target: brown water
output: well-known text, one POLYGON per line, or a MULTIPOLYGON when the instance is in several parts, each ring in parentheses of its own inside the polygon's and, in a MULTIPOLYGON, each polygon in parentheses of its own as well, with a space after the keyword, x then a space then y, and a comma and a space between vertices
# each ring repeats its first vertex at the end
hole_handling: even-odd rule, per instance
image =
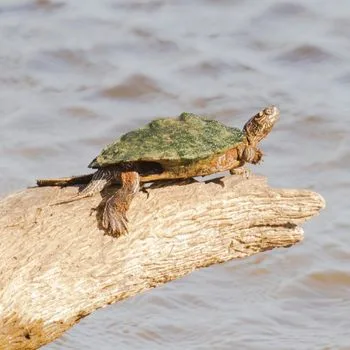
POLYGON ((326 1, 231 0, 173 1, 110 0, 6 1, 0 2, 0 194, 4 195, 33 184, 35 178, 85 173, 87 165, 103 145, 126 131, 141 125, 155 116, 176 115, 183 111, 211 114, 230 125, 240 126, 261 107, 274 102, 281 108, 282 115, 278 126, 262 145, 266 153, 265 162, 252 170, 268 176, 270 185, 281 187, 308 188, 321 192, 327 202, 327 209, 317 218, 306 224, 304 242, 292 248, 267 252, 245 260, 232 262, 197 271, 185 278, 92 314, 46 349, 350 349, 350 180, 349 176, 350 158, 350 4, 348 0, 326 1))

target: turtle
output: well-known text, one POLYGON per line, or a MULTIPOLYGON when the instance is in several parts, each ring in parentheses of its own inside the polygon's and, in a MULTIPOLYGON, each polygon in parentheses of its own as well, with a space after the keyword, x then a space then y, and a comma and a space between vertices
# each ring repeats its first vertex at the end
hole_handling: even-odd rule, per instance
POLYGON ((234 173, 236 169, 241 167, 246 163, 258 164, 261 160, 264 153, 258 148, 258 143, 269 134, 281 114, 276 106, 271 105, 263 109, 247 121, 242 129, 228 126, 214 119, 196 114, 185 112, 174 118, 165 118, 155 119, 143 127, 125 134, 111 144, 107 145, 95 159, 89 164, 89 168, 97 170, 92 174, 59 179, 36 180, 39 186, 56 185, 65 185, 88 180, 88 185, 69 201, 93 195, 116 182, 121 182, 121 187, 106 201, 103 211, 101 225, 110 235, 117 236, 128 233, 127 212, 131 202, 140 189, 140 183, 152 182, 160 180, 184 179, 227 171, 234 173))

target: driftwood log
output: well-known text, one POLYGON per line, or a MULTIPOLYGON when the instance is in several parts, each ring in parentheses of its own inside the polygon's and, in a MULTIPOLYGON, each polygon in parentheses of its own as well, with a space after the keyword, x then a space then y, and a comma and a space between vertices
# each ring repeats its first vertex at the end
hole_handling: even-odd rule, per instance
POLYGON ((177 182, 150 188, 147 193, 140 191, 129 211, 129 235, 116 238, 105 234, 99 227, 99 210, 91 211, 102 200, 100 195, 61 205, 49 205, 77 193, 77 187, 51 187, 31 188, 2 199, 0 204, 0 349, 35 349, 55 339, 82 318, 97 309, 183 276, 198 268, 247 256, 278 247, 288 247, 302 240, 304 231, 298 225, 316 215, 326 204, 319 194, 307 190, 275 189, 269 188, 264 177, 252 176, 247 180, 240 176, 229 176, 219 181, 206 183, 177 182))

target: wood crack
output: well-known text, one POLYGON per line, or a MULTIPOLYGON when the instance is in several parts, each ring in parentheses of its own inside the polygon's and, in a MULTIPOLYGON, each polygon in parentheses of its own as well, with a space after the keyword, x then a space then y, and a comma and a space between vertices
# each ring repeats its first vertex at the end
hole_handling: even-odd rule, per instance
POLYGON ((244 257, 275 248, 292 246, 303 239, 302 223, 316 215, 325 205, 323 198, 315 192, 303 190, 269 188, 264 177, 252 176, 248 179, 238 176, 229 176, 222 179, 224 186, 213 183, 182 183, 178 187, 174 181, 171 186, 158 184, 147 189, 148 194, 141 192, 135 198, 128 213, 130 234, 117 238, 106 235, 99 227, 96 215, 90 215, 91 208, 96 206, 99 196, 56 206, 48 205, 59 198, 68 198, 76 193, 76 188, 68 187, 60 189, 52 187, 32 188, 0 200, 0 247, 1 251, 0 268, 0 349, 35 349, 55 339, 82 318, 99 308, 132 296, 190 273, 195 269, 230 260, 244 257))

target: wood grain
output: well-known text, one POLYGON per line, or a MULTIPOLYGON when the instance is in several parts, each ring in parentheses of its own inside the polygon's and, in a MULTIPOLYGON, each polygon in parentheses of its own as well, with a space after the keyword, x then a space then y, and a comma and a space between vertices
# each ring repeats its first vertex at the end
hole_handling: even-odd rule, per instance
POLYGON ((252 176, 247 180, 240 176, 230 176, 216 182, 202 183, 188 181, 160 184, 149 189, 148 193, 140 192, 132 203, 129 213, 129 235, 116 238, 105 234, 99 225, 100 210, 90 210, 99 206, 101 195, 61 205, 49 205, 76 195, 77 187, 49 187, 31 188, 9 196, 0 201, 0 349, 35 349, 55 339, 82 318, 97 309, 183 276, 198 268, 238 258, 242 258, 277 247, 287 247, 303 240, 303 229, 298 226, 318 213, 325 205, 323 198, 315 192, 304 190, 270 188, 263 177, 252 176))

